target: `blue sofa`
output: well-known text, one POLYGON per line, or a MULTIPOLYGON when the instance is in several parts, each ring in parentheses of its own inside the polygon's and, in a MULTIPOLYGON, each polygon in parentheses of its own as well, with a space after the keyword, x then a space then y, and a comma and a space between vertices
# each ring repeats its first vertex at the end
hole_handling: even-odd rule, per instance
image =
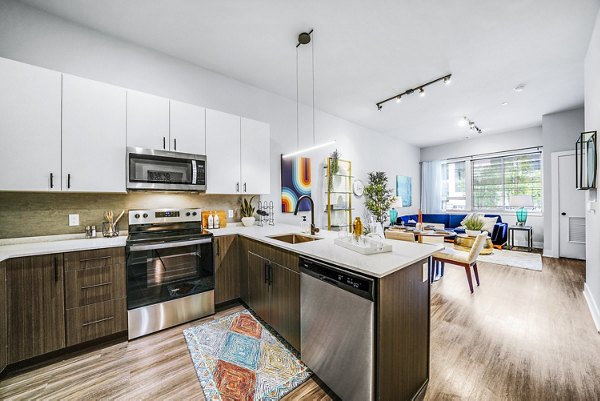
MULTIPOLYGON (((464 233, 464 229, 460 228, 461 222, 468 214, 423 214, 423 223, 432 223, 443 224, 446 230, 451 230, 459 234, 464 233)), ((508 224, 502 222, 502 219, 500 215, 490 214, 485 214, 484 217, 497 217, 497 222, 494 227, 493 231, 490 235, 494 245, 501 246, 507 242, 508 230, 508 224)), ((403 224, 407 226, 414 226, 416 223, 409 223, 410 220, 417 221, 418 215, 414 214, 410 215, 401 216, 397 218, 397 224, 403 224)))

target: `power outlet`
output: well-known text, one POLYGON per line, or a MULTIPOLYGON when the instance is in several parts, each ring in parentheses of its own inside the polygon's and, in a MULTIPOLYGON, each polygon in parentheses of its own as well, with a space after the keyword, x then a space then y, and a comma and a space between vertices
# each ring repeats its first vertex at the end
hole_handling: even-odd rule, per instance
POLYGON ((79 215, 77 214, 69 214, 69 226, 79 226, 79 215))
POLYGON ((428 281, 429 275, 429 263, 424 263, 422 266, 422 281, 424 282, 428 281))
POLYGON ((228 218, 233 218, 234 216, 234 210, 228 210, 228 218))

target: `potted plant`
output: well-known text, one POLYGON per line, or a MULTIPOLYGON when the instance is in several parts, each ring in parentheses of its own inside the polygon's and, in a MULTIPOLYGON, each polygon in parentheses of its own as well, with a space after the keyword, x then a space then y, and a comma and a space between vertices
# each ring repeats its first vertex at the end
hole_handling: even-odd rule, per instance
POLYGON ((255 221, 254 213, 255 209, 251 204, 251 203, 255 196, 254 196, 249 199, 243 198, 240 207, 241 219, 244 226, 248 227, 253 225, 255 221))
POLYGON ((330 172, 328 178, 328 185, 329 191, 333 191, 333 178, 339 171, 339 159, 340 155, 337 149, 335 151, 330 154, 330 172))
POLYGON ((481 229, 482 229, 484 225, 484 221, 477 216, 473 216, 466 220, 464 224, 465 228, 465 232, 468 236, 472 237, 475 237, 481 233, 481 229))
POLYGON ((370 211, 375 218, 377 223, 383 224, 386 219, 387 212, 392 204, 395 200, 395 198, 392 194, 392 189, 388 188, 388 180, 387 175, 383 172, 372 172, 368 174, 368 185, 364 188, 365 204, 366 208, 370 211))

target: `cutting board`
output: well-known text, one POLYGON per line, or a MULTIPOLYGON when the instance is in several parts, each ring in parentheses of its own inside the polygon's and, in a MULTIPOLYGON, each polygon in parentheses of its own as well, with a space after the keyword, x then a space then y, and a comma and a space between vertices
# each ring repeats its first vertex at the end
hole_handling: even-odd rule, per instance
MULTIPOLYGON (((225 210, 217 210, 216 212, 219 218, 220 228, 222 228, 226 227, 227 223, 227 214, 225 210)), ((204 228, 208 228, 208 217, 210 213, 215 211, 203 211, 202 214, 202 225, 204 228)))

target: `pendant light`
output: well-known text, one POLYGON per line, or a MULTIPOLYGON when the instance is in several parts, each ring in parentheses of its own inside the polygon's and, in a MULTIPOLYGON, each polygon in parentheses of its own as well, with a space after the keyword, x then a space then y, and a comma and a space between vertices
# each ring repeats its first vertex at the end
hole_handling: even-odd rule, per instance
POLYGON ((286 158, 309 152, 324 147, 329 146, 337 142, 334 140, 319 144, 316 143, 315 118, 315 79, 314 56, 314 41, 312 41, 312 35, 313 31, 312 29, 308 32, 299 33, 298 42, 296 46, 296 75, 297 115, 297 150, 283 155, 282 158, 286 158), (299 149, 299 85, 298 49, 300 46, 308 44, 312 42, 311 47, 312 77, 312 120, 313 142, 313 146, 301 149, 299 149))

